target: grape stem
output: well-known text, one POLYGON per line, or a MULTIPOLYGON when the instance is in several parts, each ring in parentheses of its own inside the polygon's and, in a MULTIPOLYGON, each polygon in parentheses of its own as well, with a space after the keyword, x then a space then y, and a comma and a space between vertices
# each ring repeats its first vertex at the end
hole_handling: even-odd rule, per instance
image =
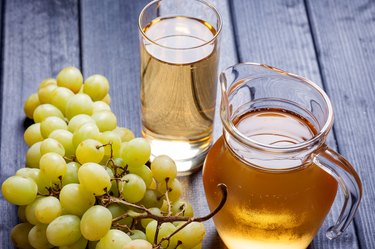
MULTIPOLYGON (((106 206, 111 203, 115 203, 143 211, 142 213, 138 213, 133 211, 128 212, 112 220, 113 223, 116 223, 121 220, 127 217, 131 217, 137 219, 151 218, 157 221, 157 228, 155 233, 154 244, 155 245, 154 249, 158 249, 161 248, 161 243, 165 241, 169 242, 171 237, 181 230, 189 224, 193 222, 202 222, 206 221, 210 219, 214 216, 222 209, 226 202, 228 194, 228 190, 226 184, 221 183, 216 186, 220 189, 222 194, 222 198, 217 206, 212 212, 205 216, 199 217, 193 217, 174 216, 170 215, 168 216, 164 216, 156 215, 152 213, 144 206, 131 203, 119 198, 108 195, 102 196, 101 199, 102 204, 106 206), (161 224, 168 222, 177 222, 180 221, 185 221, 185 223, 178 228, 172 233, 168 236, 163 238, 157 243, 158 232, 160 228, 161 224)), ((168 188, 166 192, 168 194, 168 188)))
POLYGON ((168 177, 165 179, 166 183, 166 191, 165 196, 167 204, 167 216, 171 216, 171 203, 169 198, 169 194, 170 190, 168 185, 169 179, 169 177, 168 177))
POLYGON ((67 161, 72 162, 76 162, 76 157, 74 156, 69 156, 71 157, 67 156, 62 157, 67 161))
POLYGON ((184 204, 181 206, 180 207, 181 211, 175 214, 177 216, 181 216, 182 215, 183 217, 186 210, 186 205, 184 204))
POLYGON ((208 220, 218 213, 224 205, 227 199, 227 186, 221 182, 217 187, 221 190, 222 196, 220 202, 216 208, 212 212, 205 216, 193 218, 189 217, 177 216, 164 216, 156 215, 150 212, 147 208, 142 205, 133 204, 122 199, 108 195, 102 196, 102 204, 106 206, 110 204, 107 203, 115 203, 125 205, 123 206, 134 208, 144 212, 140 214, 135 212, 128 213, 128 212, 112 220, 114 222, 118 221, 127 217, 130 217, 139 219, 150 218, 154 219, 163 223, 168 222, 186 221, 197 222, 203 222, 208 220))
POLYGON ((121 224, 117 223, 114 223, 113 226, 117 228, 121 228, 119 229, 124 231, 125 229, 127 233, 133 234, 132 230, 126 225, 121 224))
MULTIPOLYGON (((171 237, 193 222, 203 222, 209 220, 221 210, 226 203, 228 192, 227 185, 221 183, 216 186, 221 190, 222 197, 218 205, 212 212, 205 216, 199 217, 185 217, 180 215, 184 213, 186 207, 183 208, 182 211, 172 216, 172 205, 169 197, 169 193, 171 190, 168 185, 170 178, 165 178, 166 186, 166 190, 164 196, 167 203, 167 215, 165 216, 153 214, 151 211, 144 206, 128 202, 123 199, 121 192, 119 197, 115 197, 108 194, 104 195, 101 197, 97 197, 103 206, 107 206, 113 203, 119 204, 142 211, 141 213, 133 211, 128 211, 122 215, 112 219, 112 225, 130 231, 128 226, 120 224, 117 222, 128 217, 133 218, 133 221, 148 218, 153 219, 157 221, 157 225, 154 238, 154 244, 153 249, 160 249, 163 242, 167 240, 169 246, 171 237), (162 238, 159 242, 157 240, 160 228, 162 224, 169 222, 184 222, 183 225, 179 226, 174 232, 167 236, 162 238)), ((110 146, 110 157, 106 164, 107 168, 111 163, 114 170, 114 179, 116 182, 118 187, 123 175, 128 173, 127 168, 127 164, 124 168, 115 164, 113 157, 113 153, 112 142, 98 146, 97 149, 101 147, 110 146), (124 169, 123 170, 122 174, 118 172, 118 168, 124 169)), ((178 240, 176 248, 182 243, 178 240)))
POLYGON ((113 161, 114 156, 113 151, 113 145, 112 141, 110 141, 106 144, 96 146, 97 149, 100 149, 101 147, 110 146, 110 157, 106 164, 106 167, 108 167, 110 163, 111 164, 114 170, 114 178, 112 178, 116 181, 118 193, 120 193, 119 185, 119 181, 120 181, 123 175, 127 173, 127 165, 123 168, 120 166, 115 164, 114 159, 113 161), (123 170, 122 174, 118 173, 118 169, 120 168, 124 169, 123 170))

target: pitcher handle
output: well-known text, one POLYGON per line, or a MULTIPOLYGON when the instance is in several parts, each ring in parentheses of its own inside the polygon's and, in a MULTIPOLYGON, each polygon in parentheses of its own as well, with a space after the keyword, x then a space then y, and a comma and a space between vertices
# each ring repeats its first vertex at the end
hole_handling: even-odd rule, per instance
POLYGON ((326 234, 327 238, 331 240, 336 238, 342 234, 346 229, 352 220, 357 210, 361 200, 362 194, 362 184, 357 173, 354 169, 352 165, 342 156, 333 150, 326 146, 314 157, 314 163, 331 175, 336 179, 339 185, 342 189, 345 197, 345 199, 342 210, 336 223, 327 230, 326 234))

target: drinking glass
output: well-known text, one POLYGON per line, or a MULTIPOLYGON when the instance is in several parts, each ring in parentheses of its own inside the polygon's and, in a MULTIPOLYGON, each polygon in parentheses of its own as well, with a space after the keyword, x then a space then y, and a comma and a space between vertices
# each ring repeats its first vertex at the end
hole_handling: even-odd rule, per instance
POLYGON ((203 180, 207 199, 210 209, 215 208, 221 197, 217 184, 224 183, 228 188, 228 198, 224 207, 214 218, 217 230, 227 247, 235 249, 305 249, 315 236, 335 199, 338 185, 342 188, 345 198, 343 208, 336 224, 327 231, 327 238, 332 239, 342 234, 352 220, 361 200, 362 192, 361 182, 356 172, 347 160, 327 146, 325 142, 333 123, 333 112, 331 103, 325 92, 315 84, 307 79, 264 64, 244 63, 227 68, 220 76, 222 94, 221 105, 221 118, 223 125, 223 135, 212 147, 207 156, 203 170, 203 180))
POLYGON ((168 155, 176 161, 178 171, 180 175, 189 174, 199 169, 212 142, 212 133, 215 110, 217 71, 219 56, 219 36, 222 25, 221 17, 213 5, 201 0, 156 0, 144 7, 139 17, 141 68, 141 98, 142 120, 142 134, 150 142, 152 150, 152 157, 160 155, 168 155))

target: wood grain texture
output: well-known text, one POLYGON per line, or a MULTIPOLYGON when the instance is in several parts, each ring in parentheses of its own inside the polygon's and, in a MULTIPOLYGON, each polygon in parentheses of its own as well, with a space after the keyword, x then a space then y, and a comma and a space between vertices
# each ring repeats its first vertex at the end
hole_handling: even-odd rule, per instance
MULTIPOLYGON (((40 81, 48 77, 54 76, 63 66, 70 65, 79 66, 78 27, 77 2, 73 0, 34 1, 22 0, 10 0, 5 2, 3 51, 2 95, 1 124, 1 147, 0 182, 2 182, 19 168, 24 166, 27 145, 23 141, 24 123, 25 117, 23 113, 23 102, 31 93, 36 91, 40 81)), ((13 248, 10 238, 10 231, 17 221, 16 208, 12 205, 6 202, 0 193, 0 248, 13 248)))
POLYGON ((364 193, 361 206, 355 220, 358 237, 358 242, 361 248, 375 248, 375 213, 373 207, 375 199, 375 184, 374 180, 375 171, 373 166, 375 159, 374 117, 375 111, 375 63, 374 59, 375 49, 375 1, 355 1, 345 0, 338 1, 306 1, 311 18, 312 29, 316 45, 324 83, 333 103, 335 111, 335 124, 334 128, 337 139, 339 152, 351 162, 359 173, 363 183, 364 193))
MULTIPOLYGON (((307 77, 322 87, 320 72, 309 25, 309 21, 304 2, 300 0, 256 1, 233 0, 231 5, 235 26, 235 35, 240 61, 253 61, 267 64, 307 77)), ((356 236, 353 226, 350 226, 346 233, 341 237, 333 242, 325 238, 325 232, 329 226, 334 224, 338 216, 342 206, 342 195, 339 194, 325 222, 310 247, 313 248, 358 248, 356 236)), ((336 150, 335 140, 332 134, 327 143, 336 150)))
MULTIPOLYGON (((111 84, 111 88, 110 92, 113 100, 112 108, 118 118, 119 125, 127 127, 135 131, 137 135, 140 135, 140 101, 139 94, 140 88, 139 63, 139 43, 137 22, 139 12, 149 2, 145 0, 135 1, 122 1, 118 0, 104 1, 83 0, 81 6, 82 54, 83 70, 85 76, 95 73, 100 73, 108 77, 111 84)), ((221 13, 224 20, 224 25, 221 37, 221 49, 220 70, 237 62, 234 45, 234 40, 228 5, 226 1, 218 0, 213 2, 221 13)), ((186 190, 185 197, 193 204, 197 215, 203 215, 209 212, 206 202, 200 172, 191 176, 180 178, 186 190)), ((203 248, 225 248, 216 232, 212 221, 206 222, 207 234, 203 248)), ((216 112, 215 127, 215 138, 221 135, 221 123, 216 112)), ((220 102, 218 94, 218 98, 217 107, 220 102)))
POLYGON ((140 85, 139 81, 140 77, 139 69, 140 65, 139 58, 138 17, 141 9, 149 2, 145 0, 135 1, 128 1, 112 0, 108 1, 92 0, 83 0, 81 3, 82 57, 83 71, 86 77, 92 74, 97 73, 105 75, 108 79, 110 83, 110 93, 113 101, 112 108, 118 119, 119 124, 132 130, 138 135, 140 135, 141 122, 140 119, 140 85))

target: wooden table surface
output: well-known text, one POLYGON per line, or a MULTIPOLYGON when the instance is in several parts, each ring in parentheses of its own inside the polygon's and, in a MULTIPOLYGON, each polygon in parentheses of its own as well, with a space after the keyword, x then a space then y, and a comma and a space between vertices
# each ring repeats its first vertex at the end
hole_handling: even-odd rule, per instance
MULTIPOLYGON (((328 144, 352 162, 361 177, 364 187, 362 203, 353 223, 342 237, 330 242, 324 235, 325 230, 336 220, 342 204, 342 194, 339 195, 327 219, 310 248, 351 249, 375 249, 375 185, 374 179, 375 142, 375 0, 214 0, 215 4, 223 16, 224 24, 221 40, 221 54, 220 69, 245 61, 262 62, 307 77, 323 87, 332 100, 335 112, 335 124, 328 144)), ((35 90, 42 79, 56 75, 63 66, 74 65, 81 69, 85 77, 97 73, 107 76, 111 84, 112 108, 117 115, 119 124, 131 129, 140 135, 139 64, 137 16, 148 0, 0 0, 1 28, 1 148, 0 183, 25 164, 26 145, 23 141, 25 117, 23 113, 23 101, 35 90)), ((9 236, 10 230, 17 222, 15 206, 8 204, 0 194, 0 249, 13 248, 9 236)), ((201 180, 201 173, 181 179, 187 188, 186 196, 193 204, 198 214, 204 214, 208 211, 201 180)), ((203 248, 208 249, 225 248, 216 233, 212 221, 206 223, 207 233, 203 248)), ((215 139, 221 134, 220 121, 217 117, 215 127, 215 139)))

